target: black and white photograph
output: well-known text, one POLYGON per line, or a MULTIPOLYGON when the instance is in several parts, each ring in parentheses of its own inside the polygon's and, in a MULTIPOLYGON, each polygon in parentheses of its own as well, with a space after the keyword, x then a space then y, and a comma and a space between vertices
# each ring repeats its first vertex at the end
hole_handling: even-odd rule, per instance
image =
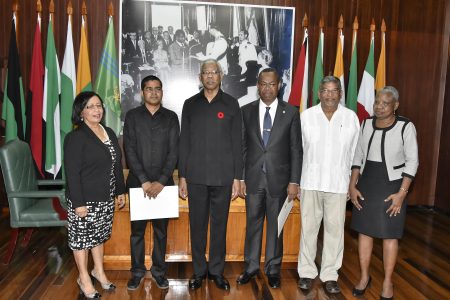
POLYGON ((179 1, 123 0, 121 12, 121 93, 123 118, 128 110, 141 104, 140 82, 146 75, 157 75, 161 80, 164 87, 163 106, 174 111, 180 116, 184 100, 197 93, 201 87, 199 76, 201 63, 207 59, 218 59, 224 74, 222 89, 237 99, 241 106, 257 99, 257 78, 261 70, 270 67, 277 69, 283 81, 279 97, 284 100, 288 100, 290 90, 293 58, 293 45, 295 13, 294 8, 284 7, 179 1))

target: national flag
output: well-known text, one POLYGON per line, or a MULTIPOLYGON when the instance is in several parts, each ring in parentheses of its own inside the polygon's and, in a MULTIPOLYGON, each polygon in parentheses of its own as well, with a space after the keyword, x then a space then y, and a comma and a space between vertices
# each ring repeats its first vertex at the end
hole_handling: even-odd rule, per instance
POLYGON ((80 42, 80 47, 78 61, 77 77, 76 86, 76 90, 77 94, 83 91, 92 91, 91 74, 90 67, 88 46, 87 37, 87 26, 84 14, 82 17, 81 33, 80 42))
POLYGON ((16 17, 14 13, 12 23, 10 38, 9 52, 4 94, 2 114, 2 119, 6 121, 5 136, 5 142, 18 138, 24 141, 26 125, 25 114, 25 105, 22 80, 20 68, 20 64, 16 36, 16 17))
POLYGON ((45 72, 42 54, 41 39, 41 19, 39 14, 38 14, 35 32, 31 67, 30 82, 30 87, 29 85, 30 92, 29 105, 31 105, 31 112, 29 129, 30 135, 29 142, 34 161, 41 176, 44 177, 43 168, 43 111, 43 100, 44 76, 45 72))
POLYGON ((76 90, 76 70, 75 63, 73 42, 72 31, 72 15, 69 15, 68 20, 67 31, 66 44, 64 56, 61 73, 61 144, 63 144, 65 137, 72 129, 72 121, 71 121, 73 101, 74 101, 76 90))
POLYGON ((100 64, 95 85, 95 90, 101 97, 104 101, 105 107, 105 125, 113 129, 117 136, 120 134, 121 128, 121 107, 119 85, 119 74, 116 51, 113 20, 111 16, 109 18, 109 26, 100 61, 100 64))
POLYGON ((375 32, 371 31, 371 36, 369 52, 362 79, 358 95, 357 112, 358 117, 361 123, 365 119, 373 114, 373 106, 375 95, 375 90, 374 67, 374 33, 375 32))
POLYGON ((320 83, 324 76, 323 65, 323 57, 324 35, 323 30, 321 27, 320 30, 319 39, 316 60, 314 74, 313 82, 312 97, 312 105, 315 105, 319 103, 318 93, 320 87, 320 83))
POLYGON ((292 87, 288 102, 294 106, 298 106, 300 111, 301 112, 307 109, 308 101, 308 73, 309 69, 308 56, 308 33, 305 27, 303 41, 298 60, 296 70, 292 87))
POLYGON ((386 86, 386 63, 385 36, 386 26, 384 20, 382 21, 381 50, 377 68, 375 87, 376 91, 386 86))
POLYGON ((52 15, 51 13, 48 27, 47 42, 45 65, 44 94, 44 104, 43 117, 46 126, 45 157, 45 170, 49 173, 56 177, 61 167, 61 150, 60 127, 60 83, 61 85, 60 71, 58 59, 56 51, 52 23, 52 15))
POLYGON ((357 78, 358 80, 357 73, 357 30, 353 30, 352 48, 352 52, 350 68, 348 88, 346 106, 347 104, 347 107, 355 112, 357 112, 357 78))
POLYGON ((340 79, 342 90, 340 102, 343 105, 345 105, 345 92, 344 71, 344 62, 343 57, 344 41, 344 37, 342 29, 339 29, 337 43, 336 57, 335 62, 335 66, 333 75, 340 79))

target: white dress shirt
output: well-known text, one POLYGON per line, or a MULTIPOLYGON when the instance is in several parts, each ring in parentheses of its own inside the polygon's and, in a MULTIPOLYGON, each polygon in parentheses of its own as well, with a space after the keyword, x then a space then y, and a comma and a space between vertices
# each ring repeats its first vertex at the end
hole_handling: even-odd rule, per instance
POLYGON ((302 138, 303 148, 303 160, 300 187, 305 190, 310 190, 334 193, 347 193, 348 189, 351 172, 351 168, 357 142, 360 125, 357 115, 351 110, 339 104, 338 108, 334 113, 330 121, 328 120, 319 103, 301 113, 302 138))
POLYGON ((271 117, 272 125, 273 126, 277 108, 278 106, 278 100, 277 98, 270 104, 272 105, 267 106, 261 99, 259 102, 259 122, 260 126, 261 138, 263 135, 263 130, 264 116, 266 111, 266 107, 270 107, 269 113, 271 117))

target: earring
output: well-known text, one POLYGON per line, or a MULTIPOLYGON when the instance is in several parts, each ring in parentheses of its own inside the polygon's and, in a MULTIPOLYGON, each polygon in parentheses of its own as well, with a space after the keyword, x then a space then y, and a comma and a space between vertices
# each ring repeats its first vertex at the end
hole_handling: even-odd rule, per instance
POLYGON ((81 117, 81 121, 84 121, 84 119, 85 118, 81 117))

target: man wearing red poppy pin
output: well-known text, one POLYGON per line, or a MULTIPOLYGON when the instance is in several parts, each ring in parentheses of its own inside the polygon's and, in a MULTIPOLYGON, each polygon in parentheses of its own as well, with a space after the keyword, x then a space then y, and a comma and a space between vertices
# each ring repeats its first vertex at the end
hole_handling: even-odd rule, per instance
POLYGON ((189 283, 191 289, 200 288, 206 275, 221 289, 229 290, 230 286, 223 274, 225 262, 227 220, 230 202, 238 196, 242 174, 241 112, 237 100, 222 91, 220 86, 223 73, 220 65, 216 60, 210 59, 202 62, 200 78, 204 88, 197 94, 186 100, 183 107, 180 139, 179 164, 179 189, 180 197, 184 199, 189 195, 189 211, 192 258, 194 273, 189 283), (210 223, 210 234, 209 263, 205 259, 208 223, 210 223))
POLYGON ((246 284, 260 271, 261 247, 264 219, 267 218, 266 231, 266 242, 264 271, 268 278, 269 287, 279 288, 281 284, 280 275, 283 252, 283 234, 278 235, 278 216, 287 196, 291 202, 298 194, 302 162, 302 144, 299 113, 298 109, 283 101, 279 101, 277 97, 281 84, 277 71, 272 68, 266 68, 259 74, 257 86, 260 99, 250 103, 242 107, 243 124, 244 180, 241 184, 241 197, 245 197, 246 207, 246 234, 244 256, 246 267, 244 271, 237 279, 237 284, 246 284))

